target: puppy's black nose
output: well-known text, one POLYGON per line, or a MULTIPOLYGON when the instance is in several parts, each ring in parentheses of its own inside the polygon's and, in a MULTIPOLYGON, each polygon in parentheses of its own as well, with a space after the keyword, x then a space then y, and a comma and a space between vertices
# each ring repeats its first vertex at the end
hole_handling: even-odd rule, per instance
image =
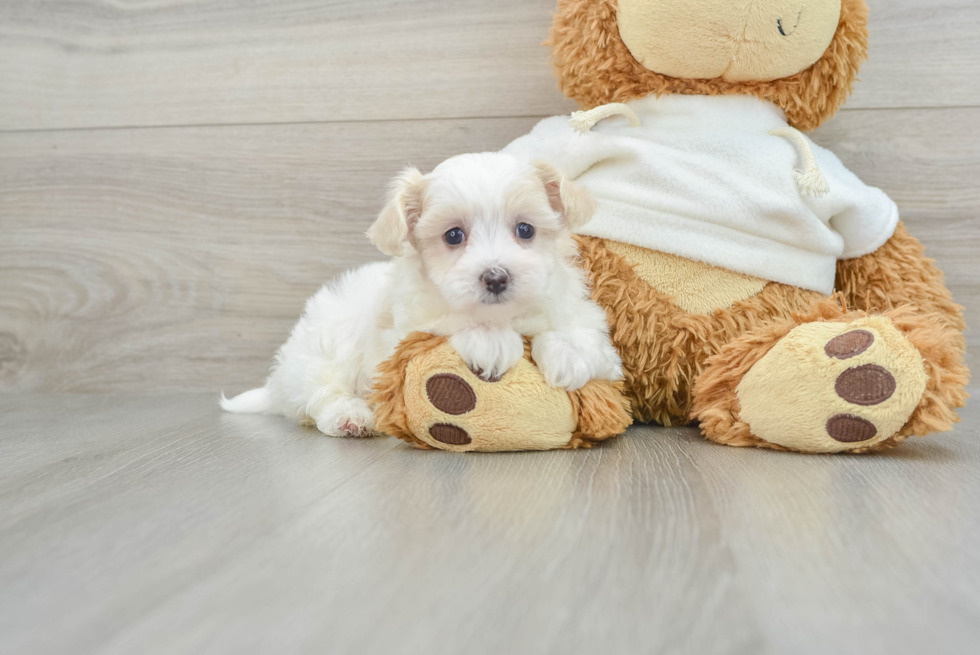
POLYGON ((509 275, 504 269, 498 268, 492 268, 485 271, 481 277, 481 281, 489 292, 496 295, 503 293, 507 288, 509 280, 509 275))

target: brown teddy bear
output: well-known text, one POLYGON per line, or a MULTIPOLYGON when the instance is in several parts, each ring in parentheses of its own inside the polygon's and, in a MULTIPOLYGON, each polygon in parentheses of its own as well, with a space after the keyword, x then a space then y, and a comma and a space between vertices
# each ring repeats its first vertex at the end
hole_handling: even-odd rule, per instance
POLYGON ((548 388, 529 358, 496 383, 472 374, 443 339, 413 334, 379 373, 376 399, 379 428, 421 446, 455 450, 515 450, 586 446, 624 431, 629 420, 622 397, 638 420, 676 426, 698 422, 705 437, 719 443, 821 453, 870 451, 951 427, 967 396, 962 312, 943 283, 943 275, 899 220, 897 207, 882 191, 866 186, 832 155, 802 135, 832 117, 848 96, 867 51, 867 5, 858 0, 560 0, 549 41, 561 89, 584 109, 573 116, 548 119, 507 148, 517 155, 549 161, 593 193, 600 210, 578 239, 595 300, 606 309, 614 342, 624 360, 625 380, 622 386, 594 382, 574 395, 548 388))

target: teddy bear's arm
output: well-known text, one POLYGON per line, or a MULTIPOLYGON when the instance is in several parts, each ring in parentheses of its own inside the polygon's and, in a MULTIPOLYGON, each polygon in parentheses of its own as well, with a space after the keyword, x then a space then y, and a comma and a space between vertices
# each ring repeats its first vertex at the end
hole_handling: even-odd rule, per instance
POLYGON ((899 222, 893 236, 875 252, 856 258, 839 261, 837 267, 837 287, 844 295, 848 308, 869 311, 885 311, 902 306, 911 306, 924 312, 940 314, 948 325, 960 333, 966 328, 962 307, 955 302, 944 281, 944 276, 932 259, 926 257, 923 245, 899 222))

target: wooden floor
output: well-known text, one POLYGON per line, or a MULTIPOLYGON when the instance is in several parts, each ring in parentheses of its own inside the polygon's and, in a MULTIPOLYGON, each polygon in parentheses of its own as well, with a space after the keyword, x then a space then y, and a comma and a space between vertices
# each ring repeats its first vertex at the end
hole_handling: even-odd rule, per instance
POLYGON ((980 640, 980 417, 976 404, 966 411, 964 428, 873 456, 805 456, 719 447, 702 441, 692 429, 639 428, 595 451, 464 456, 414 449, 393 439, 337 441, 272 417, 241 417, 219 413, 213 396, 0 396, 0 653, 398 653, 402 654, 817 653, 905 654, 974 652, 980 640))

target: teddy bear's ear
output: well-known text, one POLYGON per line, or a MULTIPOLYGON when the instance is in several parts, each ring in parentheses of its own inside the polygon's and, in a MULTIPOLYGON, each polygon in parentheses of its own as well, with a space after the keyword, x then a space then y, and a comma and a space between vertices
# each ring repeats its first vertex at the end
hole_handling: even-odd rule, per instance
POLYGON ((574 230, 583 226, 591 220, 596 210, 596 205, 590 193, 584 188, 567 180, 554 166, 542 161, 535 161, 533 164, 539 178, 542 182, 548 195, 553 210, 562 216, 570 229, 574 230))
POLYGON ((383 253, 390 256, 401 256, 404 251, 404 244, 410 241, 411 233, 421 216, 424 192, 423 175, 418 169, 409 166, 392 183, 388 201, 375 222, 367 232, 368 239, 383 253))

